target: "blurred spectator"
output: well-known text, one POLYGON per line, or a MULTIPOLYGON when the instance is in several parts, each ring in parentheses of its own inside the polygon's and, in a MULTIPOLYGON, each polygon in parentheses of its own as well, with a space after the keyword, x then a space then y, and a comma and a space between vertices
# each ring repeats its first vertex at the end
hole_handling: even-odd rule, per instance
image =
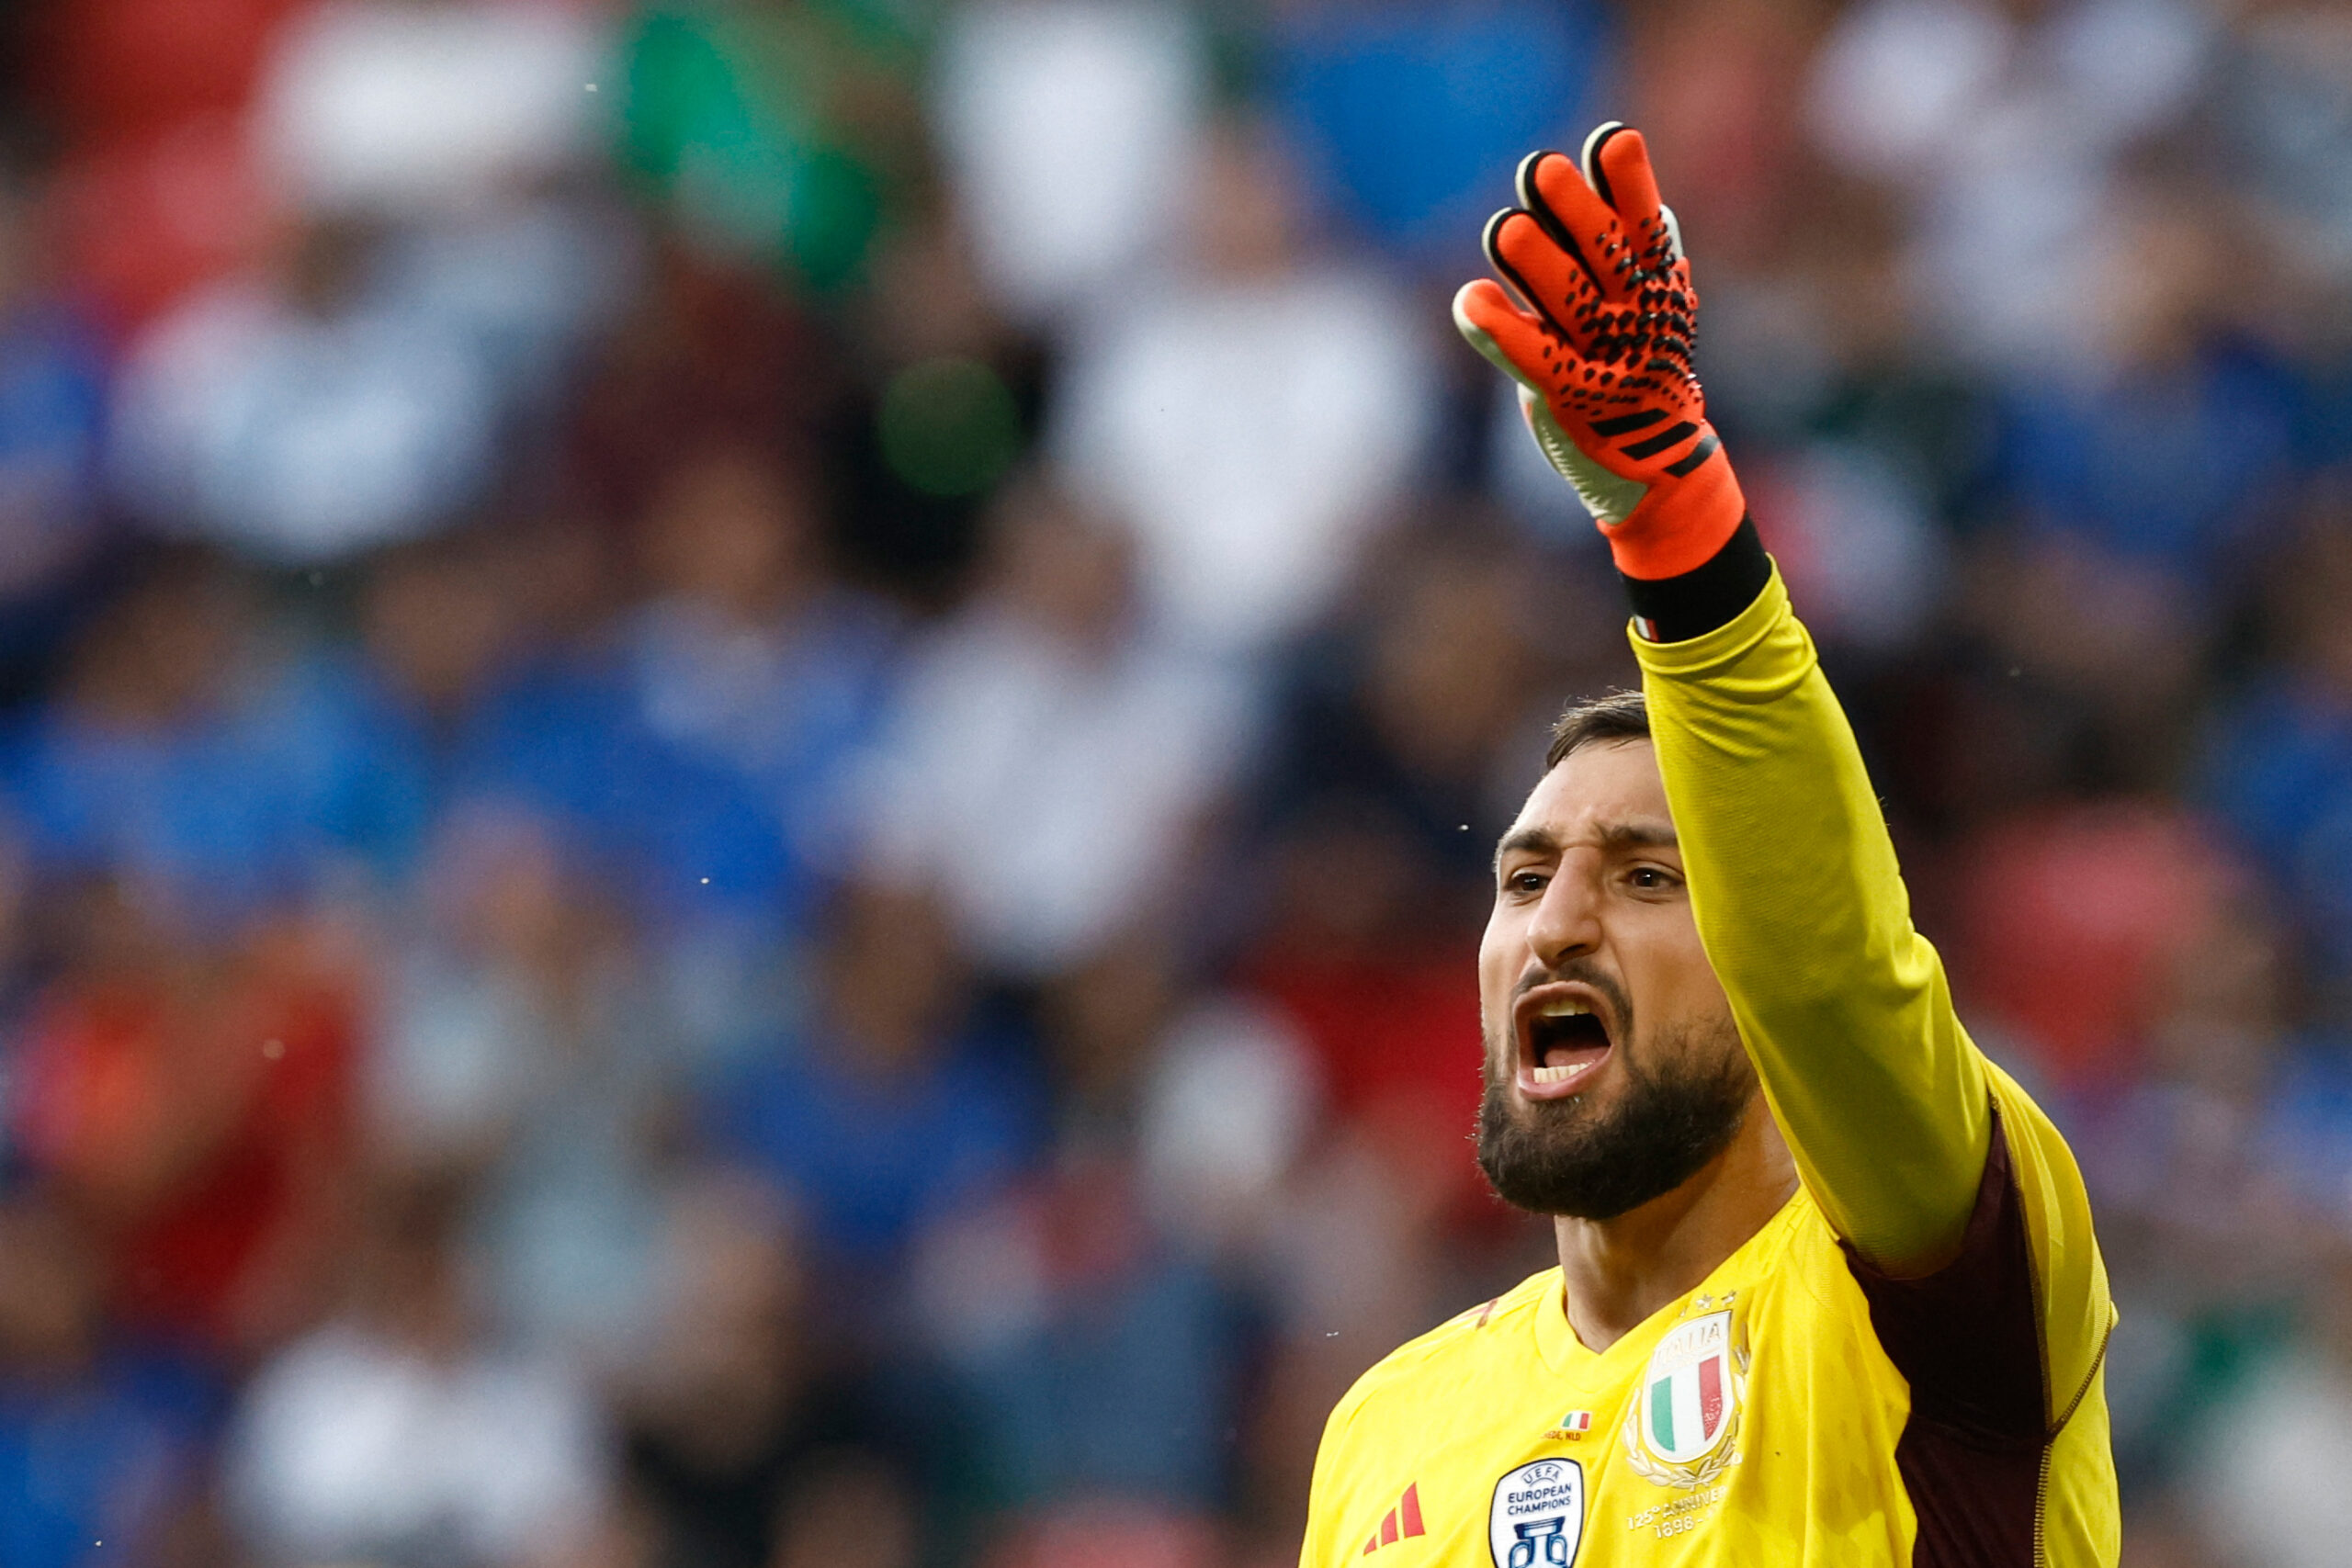
POLYGON ((2136 1058, 2163 999, 2157 983, 2213 926, 2230 886, 2230 871, 2194 823, 2177 813, 2119 802, 2101 802, 2001 824, 1971 847, 1964 905, 1961 987, 1982 1028, 2007 1032, 2051 1089, 2090 1091, 2128 1081, 2141 1065, 2136 1058))
POLYGON ((2185 899, 2169 912, 2181 924, 2181 941, 2143 972, 2144 1077, 2113 1078, 2060 1098, 2102 1224, 2102 1252, 2120 1277, 2137 1280, 2138 1310, 2111 1340, 2107 1376, 2119 1467, 2136 1495, 2159 1491, 2198 1465, 2212 1404, 2229 1397, 2247 1361, 2272 1348, 2285 1306, 2305 1284, 2304 1269, 2352 1148, 2315 1131, 2315 1094, 2332 1087, 2311 1042, 2289 1032, 2287 981, 2273 920, 2237 886, 2227 898, 2185 899))
POLYGON ((2301 529, 2272 567, 2264 598, 2277 660, 2218 709, 2205 762, 2204 795, 2248 852, 2282 878, 2302 919, 2320 979, 2339 1021, 2352 973, 2352 632, 2341 609, 2352 589, 2352 534, 2342 497, 2330 488, 2317 491, 2301 529))
POLYGON ((1010 489, 997 510, 982 585, 970 602, 916 651, 885 741, 870 803, 876 856, 899 874, 937 879, 965 942, 987 964, 1015 976, 1038 976, 1082 959, 1125 929, 1176 905, 1189 849, 1238 765, 1252 728, 1251 692, 1234 674, 1150 640, 1136 622, 1127 540, 1040 475, 1010 489))
MULTIPOLYGON (((775 1194, 740 1178, 715 1176, 684 1184, 670 1208, 659 1271, 663 1297, 651 1345, 626 1379, 627 1457, 630 1488, 654 1522, 653 1565, 681 1568, 913 1568, 922 1535, 910 1444, 894 1427, 883 1392, 831 1365, 809 1322, 809 1280, 795 1226, 775 1194)), ((933 1404, 926 1416, 937 1437, 940 1411, 933 1404)))
POLYGON ((523 544, 459 536, 377 556, 359 594, 357 639, 373 700, 390 705, 435 748, 452 744, 471 711, 532 633, 545 629, 534 625, 519 578, 527 570, 545 570, 549 563, 533 557, 523 544))
POLYGON ((97 1226, 113 1311, 124 1321, 216 1353, 264 1345, 315 1310, 344 1213, 353 1157, 350 1111, 356 1019, 348 971, 327 944, 295 927, 261 930, 238 947, 209 951, 189 942, 181 928, 155 922, 122 887, 97 881, 82 886, 65 910, 61 972, 32 999, 15 1054, 14 1131, 25 1162, 97 1226))
POLYGON ((1176 1014, 1144 1071, 1136 1142, 1142 1196, 1152 1219, 1176 1244, 1227 1264, 1252 1262, 1267 1247, 1292 1174, 1310 1145, 1322 1109, 1322 1085, 1298 1032, 1269 1007, 1237 997, 1207 997, 1176 1014))
POLYGON ((1393 817, 1462 898, 1435 916, 1469 925, 1485 918, 1492 843, 1514 816, 1532 780, 1557 694, 1539 682, 1560 644, 1598 633, 1613 644, 1623 632, 1615 608, 1558 592, 1533 569, 1536 558, 1478 508, 1453 507, 1437 513, 1442 519, 1389 541, 1358 585, 1351 615, 1298 661, 1281 717, 1279 742, 1260 780, 1261 811, 1279 823, 1312 815, 1337 801, 1361 801, 1393 817), (1546 625, 1554 617, 1598 619, 1598 627, 1546 625))
POLYGON ((2200 9, 2181 0, 2073 0, 2007 6, 1986 0, 1875 0, 1846 11, 1818 55, 1813 82, 1813 119, 1821 150, 1831 158, 1908 187, 1919 209, 1915 258, 1947 342, 1973 358, 2030 375, 2098 359, 2095 280, 2130 272, 2128 236, 2115 231, 2109 184, 2114 160, 2182 108, 2196 89, 2211 22, 2200 9))
POLYGON ((1219 653, 1250 654, 1300 632, 1333 601, 1366 538, 1421 468, 1434 412, 1427 325, 1376 273, 1311 255, 1294 172, 1262 128, 1224 127, 1198 167, 1171 173, 1193 181, 1183 264, 1166 277, 1145 277, 1077 336, 1057 397, 1056 449, 1074 483, 1136 532, 1137 575, 1148 616, 1164 634, 1219 653))
POLYGON ((813 961, 816 999, 801 1034, 777 1042, 710 1106, 709 1115, 722 1145, 773 1179, 802 1207, 827 1283, 825 1309, 854 1312, 878 1330, 888 1326, 891 1272, 919 1229, 1005 1185, 1035 1157, 1041 1128, 1036 1094, 1014 1046, 976 1011, 967 956, 958 949, 944 902, 932 889, 870 883, 854 884, 839 895, 825 948, 813 961))
POLYGON ((226 281, 197 294, 143 336, 126 368, 114 458, 125 494, 141 513, 166 529, 194 531, 276 564, 311 565, 415 536, 449 519, 486 487, 502 405, 492 366, 461 326, 381 286, 373 235, 341 221, 287 231, 270 276, 226 281))
POLYGON ((620 314, 597 338, 572 401, 560 475, 566 491, 595 518, 636 517, 684 452, 732 443, 757 448, 817 427, 833 412, 850 372, 820 323, 749 266, 713 262, 680 243, 657 237, 620 314))
POLYGON ((1197 157, 1207 88, 1205 51, 1196 26, 1176 6, 1146 0, 986 0, 955 8, 940 48, 933 105, 941 149, 984 280, 1018 319, 1031 323, 1066 321, 1090 308, 1122 309, 1177 237, 1182 215, 1182 177, 1197 157))
POLYGON ((1307 1042, 1331 1110, 1415 1188, 1431 1186, 1454 1200, 1476 1201, 1483 1193, 1474 1173, 1462 1170, 1457 1145, 1475 1122, 1480 1051, 1476 1000, 1468 968, 1476 951, 1476 930, 1442 917, 1452 892, 1396 818, 1366 802, 1338 802, 1299 819, 1273 848, 1273 889, 1262 938, 1243 961, 1240 977, 1307 1042))
POLYGON ((1261 1283, 1264 1252, 1306 1137, 1315 1089, 1297 1045, 1275 1021, 1239 1004, 1188 998, 1167 933, 1145 928, 1066 972, 1040 998, 1049 1057, 1061 1095, 1057 1168, 932 1227, 915 1272, 922 1325, 962 1387, 990 1469, 993 1499, 1022 1522, 1001 1550, 1017 1562, 1063 1533, 1111 1527, 1140 1532, 1128 1550, 1148 1551, 1145 1540, 1190 1539, 1207 1508, 1232 1497, 1236 1378, 1247 1352, 1245 1294, 1261 1283))
POLYGON ((719 446, 681 459, 654 498, 644 525, 642 578, 651 593, 627 630, 630 678, 645 728, 673 747, 737 778, 776 816, 776 832, 803 866, 821 866, 834 857, 849 808, 842 798, 846 764, 871 739, 888 696, 896 626, 887 607, 831 581, 820 554, 820 521, 807 475, 752 449, 719 446))
POLYGON ((1756 481, 1761 505, 1772 518, 1768 543, 1792 588, 1815 607, 1807 622, 1825 641, 1883 654, 1909 645, 1932 622, 1940 586, 1946 579, 1943 538, 1936 530, 1917 478, 1901 460, 1862 444, 1819 439, 1790 460, 1759 462, 1756 481))
POLYGON ((650 1313, 662 1116, 685 1089, 692 1064, 665 1038, 647 989, 640 953, 615 910, 546 824, 514 814, 460 807, 451 813, 419 893, 424 915, 392 968, 370 1088, 374 1120, 386 1149, 410 1169, 475 1173, 467 1237, 478 1253, 481 1304, 507 1341, 591 1367, 622 1359, 650 1313))
POLYGON ((76 282, 111 332, 135 330, 188 288, 254 259, 274 194, 243 121, 277 28, 302 0, 86 0, 33 9, 35 92, 55 117, 62 150, 58 182, 61 237, 76 282))
POLYGON ((265 66, 276 31, 305 0, 85 0, 78 4, 46 8, 35 77, 36 90, 53 100, 59 118, 74 141, 109 142, 210 118, 233 115, 245 107, 265 66))
POLYGON ((1212 1275, 1196 1261, 1170 1251, 1137 1203, 1131 1168, 1117 1150, 1077 1147, 1051 1173, 986 1205, 967 1208, 935 1228, 915 1275, 924 1328, 967 1393, 998 1499, 1010 1509, 1046 1511, 1106 1496, 1144 1499, 1183 1513, 1204 1512, 1226 1495, 1226 1442, 1238 1351, 1233 1313, 1212 1275))
POLYGON ((149 919, 182 920, 246 914, 295 895, 345 852, 365 855, 380 849, 412 785, 364 714, 322 709, 322 693, 301 666, 280 661, 262 637, 256 585, 218 558, 173 550, 151 558, 82 631, 58 690, 24 720, 5 761, 7 780, 36 861, 54 874, 122 879, 149 919))
POLYGON ((775 1568, 917 1568, 922 1543, 914 1490, 899 1469, 871 1454, 853 1450, 823 1455, 786 1492, 778 1507, 778 1541, 770 1561, 775 1568))
POLYGON ((2109 548, 2077 532, 2003 532, 1977 540, 1961 611, 1965 627, 1977 633, 1991 671, 2012 688, 1993 702, 2042 711, 2017 716, 2058 727, 2060 755, 2047 759, 2048 772, 2013 791, 1990 779, 1987 805, 2007 804, 2001 795, 2030 799, 2051 789, 2144 791, 2174 787, 2190 763, 2196 692, 2221 632, 2219 597, 2199 589, 2196 577, 2146 556, 2109 548))
MULTIPOLYGON (((878 604, 841 589, 822 558, 813 498, 804 475, 757 446, 720 440, 675 455, 650 497, 632 562, 648 599, 628 614, 604 617, 509 671, 475 716, 462 755, 467 784, 480 793, 527 801, 600 852, 609 872, 628 877, 653 913, 666 921, 743 921, 768 934, 797 934, 821 873, 840 859, 845 772, 883 711, 894 647, 893 617, 878 604)), ((519 583, 541 570, 527 549, 514 563, 519 583)))
POLYGON ((608 1461, 598 1416, 586 1390, 558 1365, 502 1352, 481 1338, 455 1246, 462 1193, 446 1186, 393 1187, 376 1195, 357 1246, 350 1303, 337 1316, 290 1345, 259 1371, 245 1393, 225 1458, 227 1490, 243 1544, 264 1563, 355 1560, 469 1568, 560 1562, 594 1527, 605 1496, 608 1461))
POLYGON ((2210 221, 2215 193, 2199 186, 2172 192, 2126 188, 2114 197, 2106 234, 2128 260, 2085 325, 2097 333, 2092 363, 2070 374, 2018 379, 2009 396, 2001 459, 2011 502, 2044 526, 2082 531, 2110 551, 2145 558, 2183 573, 2216 570, 2281 505, 2299 414, 2297 386, 2281 370, 2232 341, 2222 311, 2247 261, 2227 249, 2210 221))
POLYGON ((1617 103, 1589 118, 1615 115, 1640 126, 1659 166, 1675 168, 1674 206, 1679 222, 1705 265, 1702 285, 1743 274, 1766 260, 1786 230, 1803 222, 1808 186, 1818 175, 1804 148, 1802 110, 1808 61, 1835 6, 1814 0, 1666 0, 1624 9, 1624 62, 1617 103))
POLYGON ((2352 188, 2342 154, 2352 137, 2352 32, 2340 10, 2324 5, 2287 3, 2239 6, 2228 14, 2228 34, 2215 48, 2215 114, 2233 166, 2243 170, 2246 187, 2259 199, 2265 216, 2278 227, 2290 257, 2298 252, 2317 280, 2341 280, 2344 265, 2352 258, 2352 188))
POLYGON ((1542 614, 1555 608, 1536 592, 1519 551, 1464 511, 1446 532, 1401 539, 1365 594, 1364 631, 1308 665, 1277 730, 1283 739, 1258 787, 1272 841, 1256 863, 1265 902, 1239 973, 1307 1042, 1332 1109, 1414 1176, 1466 1199, 1481 1190, 1461 1168, 1456 1144, 1473 1121, 1478 1090, 1478 1032, 1470 959, 1491 894, 1490 853, 1536 773, 1552 694, 1533 683, 1544 651, 1535 638, 1542 614))
POLYGON ((127 1341, 105 1319, 101 1263, 77 1225, 56 1205, 22 1194, 0 1209, 0 1553, 13 1568, 71 1568, 110 1540, 114 1552, 133 1557, 156 1550, 171 1510, 187 1501, 200 1477, 220 1390, 198 1368, 171 1355, 127 1341))

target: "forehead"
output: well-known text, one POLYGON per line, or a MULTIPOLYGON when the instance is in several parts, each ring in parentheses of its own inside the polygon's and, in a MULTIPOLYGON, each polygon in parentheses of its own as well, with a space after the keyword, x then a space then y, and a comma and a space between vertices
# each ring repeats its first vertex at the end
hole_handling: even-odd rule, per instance
POLYGON ((1595 828, 1635 822, 1670 823, 1670 813, 1653 745, 1644 739, 1589 743, 1572 753, 1541 778, 1523 806, 1512 829, 1539 829, 1563 839, 1595 828))

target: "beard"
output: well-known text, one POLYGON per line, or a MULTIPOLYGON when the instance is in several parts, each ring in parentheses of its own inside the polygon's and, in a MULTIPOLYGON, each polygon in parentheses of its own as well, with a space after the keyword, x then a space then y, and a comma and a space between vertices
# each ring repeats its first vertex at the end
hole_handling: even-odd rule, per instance
POLYGON ((1742 1125, 1756 1089, 1752 1068, 1732 1024, 1684 1026, 1653 1042, 1637 1056, 1629 1047, 1634 1032, 1629 1002, 1614 981, 1589 974, 1577 976, 1608 993, 1616 1010, 1624 1086, 1612 1105, 1597 1105, 1587 1096, 1530 1103, 1518 1100, 1510 1077, 1495 1065, 1515 1061, 1515 1050, 1488 1047, 1476 1143, 1478 1164, 1498 1196, 1516 1208, 1540 1214, 1598 1221, 1611 1220, 1682 1185, 1726 1147, 1742 1125))

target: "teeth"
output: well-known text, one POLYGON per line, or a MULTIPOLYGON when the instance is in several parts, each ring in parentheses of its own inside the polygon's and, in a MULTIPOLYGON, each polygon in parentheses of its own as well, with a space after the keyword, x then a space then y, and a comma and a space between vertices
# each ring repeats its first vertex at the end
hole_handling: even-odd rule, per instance
POLYGON ((1567 1066, 1533 1067, 1532 1075, 1532 1080, 1539 1085, 1555 1083, 1564 1081, 1579 1070, 1584 1064, 1567 1066))
POLYGON ((1579 1001, 1564 998, 1546 1002, 1541 1008, 1539 1016, 1549 1018, 1589 1015, 1592 1010, 1579 1001))

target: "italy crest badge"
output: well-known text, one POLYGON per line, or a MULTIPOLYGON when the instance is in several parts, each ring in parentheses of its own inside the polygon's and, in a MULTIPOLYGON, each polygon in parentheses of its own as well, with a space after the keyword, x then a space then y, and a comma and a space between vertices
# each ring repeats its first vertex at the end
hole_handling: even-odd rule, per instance
POLYGON ((1625 1445, 1634 1470, 1657 1484, 1687 1488, 1704 1483, 1737 1461, 1736 1438, 1748 1358, 1744 1346, 1735 1343, 1733 1312, 1725 1309, 1692 1319, 1671 1329, 1655 1348, 1624 1426, 1625 1445))

